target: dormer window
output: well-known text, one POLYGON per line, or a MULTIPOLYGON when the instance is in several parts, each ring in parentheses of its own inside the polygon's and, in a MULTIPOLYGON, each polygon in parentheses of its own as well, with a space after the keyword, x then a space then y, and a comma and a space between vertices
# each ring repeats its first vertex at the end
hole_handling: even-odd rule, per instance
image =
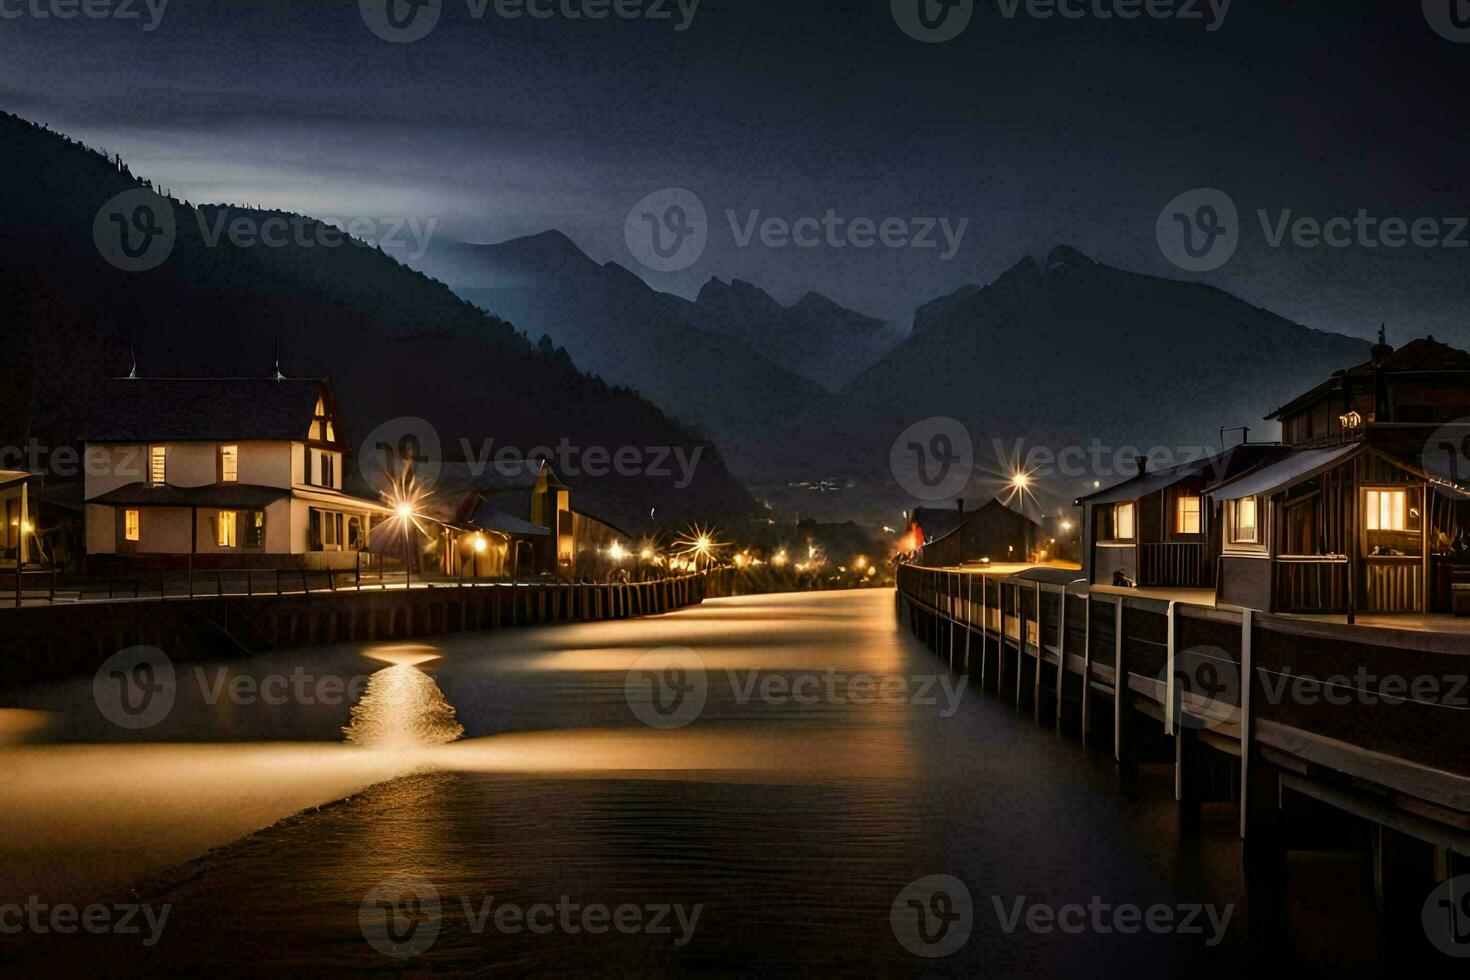
POLYGON ((149 469, 150 483, 154 486, 162 486, 166 484, 167 474, 167 447, 162 445, 152 445, 149 451, 149 469))

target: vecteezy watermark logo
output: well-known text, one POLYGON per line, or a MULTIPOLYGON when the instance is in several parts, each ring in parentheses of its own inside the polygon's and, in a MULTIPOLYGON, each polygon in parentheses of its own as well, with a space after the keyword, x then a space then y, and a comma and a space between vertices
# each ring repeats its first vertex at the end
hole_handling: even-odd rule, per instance
POLYGON ((380 424, 369 433, 360 446, 358 457, 360 472, 365 481, 380 493, 391 494, 411 485, 422 492, 429 491, 437 481, 442 471, 443 459, 442 445, 437 429, 425 419, 414 417, 399 417, 380 424))
POLYGON ((94 218, 93 235, 98 252, 108 263, 125 272, 146 272, 162 264, 171 254, 176 239, 176 221, 172 202, 147 188, 134 188, 112 197, 99 210, 94 218))
POLYGON ((497 900, 497 896, 461 894, 456 900, 442 901, 434 885, 419 876, 393 876, 370 891, 360 906, 359 919, 362 933, 372 947, 387 956, 402 960, 426 953, 436 941, 444 919, 453 914, 462 916, 468 933, 478 937, 490 930, 503 935, 606 934, 668 936, 675 948, 686 947, 693 938, 705 906, 668 903, 620 904, 575 901, 564 893, 555 902, 543 901, 527 905, 497 900))
POLYGON ((1181 269, 1192 272, 1204 272, 1218 269, 1231 259, 1239 245, 1241 234, 1238 211, 1232 198, 1223 191, 1212 188, 1199 188, 1185 192, 1174 199, 1161 211, 1156 224, 1156 238, 1162 252, 1169 261, 1181 269))
POLYGON ((667 188, 646 196, 630 211, 625 222, 625 240, 631 254, 640 263, 653 271, 672 272, 689 268, 701 258, 708 244, 709 228, 707 213, 701 199, 691 191, 683 188, 667 188))
POLYGON ((164 903, 156 909, 148 903, 91 904, 81 907, 67 903, 50 904, 31 894, 23 905, 17 902, 0 904, 0 935, 13 935, 26 932, 36 935, 56 934, 69 935, 79 931, 92 935, 142 935, 141 946, 152 947, 158 943, 172 909, 171 903, 164 903))
POLYGON ((210 248, 219 247, 222 240, 242 249, 255 247, 278 248, 337 248, 346 244, 360 247, 375 246, 412 261, 422 258, 429 248, 439 219, 433 216, 425 220, 410 216, 374 218, 358 217, 347 220, 330 217, 317 219, 299 215, 270 214, 262 218, 256 214, 236 212, 229 208, 194 209, 202 240, 210 248))
POLYGON ((359 923, 363 936, 372 947, 386 956, 398 959, 406 959, 425 953, 436 942, 441 926, 441 905, 438 890, 427 879, 413 875, 396 875, 378 884, 363 898, 359 911, 359 923))
POLYGON ((903 31, 914 39, 924 43, 942 43, 955 39, 968 28, 974 13, 974 0, 891 0, 891 7, 894 20, 903 31))
POLYGON ((1435 479, 1447 481, 1459 487, 1470 488, 1470 418, 1450 423, 1440 428, 1426 441, 1421 460, 1423 469, 1435 479))
POLYGON ((1456 958, 1470 958, 1470 875, 1460 875, 1439 884, 1426 899, 1422 911, 1422 923, 1427 936, 1435 947, 1447 955, 1456 958))
POLYGON ((407 43, 420 40, 434 29, 442 13, 441 0, 359 0, 359 10, 364 22, 373 33, 384 40, 394 43, 407 43))
POLYGON ((918 879, 906 886, 895 899, 890 909, 890 922, 895 936, 901 945, 915 955, 927 958, 937 958, 949 956, 964 946, 970 937, 974 922, 973 902, 967 886, 960 879, 944 874, 935 874, 918 879))
POLYGON ((1423 0, 1423 7, 1425 18, 1436 33, 1449 40, 1459 43, 1470 43, 1470 0, 1423 0))
POLYGON ((629 670, 625 678, 625 698, 635 716, 651 727, 668 730, 681 728, 693 722, 702 712, 708 696, 708 678, 703 658, 691 649, 683 647, 669 647, 652 651, 640 657, 629 670))
POLYGON ((834 209, 828 209, 821 218, 811 214, 791 220, 777 216, 762 217, 762 211, 751 210, 743 219, 735 210, 727 210, 726 215, 736 246, 744 250, 756 243, 770 249, 831 247, 837 249, 852 248, 862 250, 878 247, 893 249, 943 249, 939 256, 940 261, 951 261, 958 253, 970 223, 968 216, 953 223, 950 218, 933 216, 872 218, 842 216, 834 209))
POLYGON ((1213 949, 1224 940, 1236 907, 1232 904, 1222 907, 1192 903, 1169 905, 1158 903, 1145 907, 1132 903, 1112 903, 1095 894, 1086 905, 1079 902, 1056 905, 1040 902, 1029 902, 1027 896, 1016 896, 1009 904, 998 894, 990 897, 1001 931, 1010 936, 1020 929, 1036 935, 1047 935, 1057 932, 1068 935, 1091 933, 1099 935, 1119 934, 1130 935, 1146 932, 1155 935, 1205 936, 1206 923, 1211 928, 1204 945, 1213 949))
POLYGON ((974 448, 970 434, 962 423, 951 417, 932 417, 911 425, 898 436, 890 450, 890 468, 901 488, 913 498, 928 501, 936 501, 954 497, 962 491, 970 481, 974 468, 974 448))
MULTIPOLYGON (((1240 681, 1238 666, 1223 649, 1209 646, 1198 646, 1176 651, 1174 659, 1174 701, 1169 707, 1175 724, 1186 728, 1213 729, 1226 723, 1232 718, 1239 701, 1240 681)), ((1167 691, 1168 669, 1167 664, 1158 679, 1167 691)))
POLYGON ((119 651, 104 661, 95 674, 92 686, 94 701, 102 715, 114 724, 124 729, 141 730, 161 722, 171 711, 177 694, 175 669, 170 659, 159 649, 147 646, 135 646, 119 651))
POLYGON ((142 0, 136 3, 132 0, 87 0, 81 3, 76 0, 0 0, 0 20, 12 20, 21 18, 70 20, 80 16, 93 20, 142 20, 142 8, 146 8, 149 18, 142 28, 143 32, 151 32, 159 26, 169 0, 142 0))

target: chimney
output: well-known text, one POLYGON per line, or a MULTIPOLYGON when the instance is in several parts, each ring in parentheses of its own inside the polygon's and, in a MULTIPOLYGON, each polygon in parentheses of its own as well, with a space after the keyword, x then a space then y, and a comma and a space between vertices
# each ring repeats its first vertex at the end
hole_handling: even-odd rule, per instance
POLYGON ((958 498, 957 503, 958 513, 961 520, 963 520, 965 511, 965 503, 963 498, 958 498))
POLYGON ((1137 475, 1142 476, 1146 474, 1148 469, 1148 457, 1141 455, 1136 457, 1137 475))

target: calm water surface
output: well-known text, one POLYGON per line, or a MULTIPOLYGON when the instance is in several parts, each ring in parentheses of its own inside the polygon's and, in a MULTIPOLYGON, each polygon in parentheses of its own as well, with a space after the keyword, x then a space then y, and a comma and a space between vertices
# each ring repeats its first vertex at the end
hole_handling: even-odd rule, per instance
MULTIPOLYGON (((180 666, 177 702, 167 721, 141 733, 119 733, 92 706, 90 680, 21 691, 6 704, 49 719, 27 750, 75 754, 185 752, 216 776, 264 794, 290 770, 307 781, 378 761, 402 776, 291 818, 195 860, 136 880, 138 900, 172 906, 161 941, 146 949, 135 939, 49 936, 11 945, 7 965, 28 971, 57 956, 63 969, 301 973, 335 972, 776 973, 955 974, 994 977, 1235 975, 1285 923, 1297 952, 1316 969, 1373 972, 1372 952, 1328 936, 1373 931, 1361 866, 1345 862, 1296 869, 1270 908, 1250 899, 1229 822, 1210 823, 1181 842, 1168 779, 1156 776, 1132 803, 1118 794, 1112 762, 944 675, 934 657, 897 627, 891 591, 732 598, 656 619, 468 635, 418 644, 315 648, 228 665, 180 666), (1038 932, 1003 921, 1017 905, 1231 906, 1228 931, 1216 946, 1202 912, 1203 935, 1038 932), (969 941, 947 958, 918 958, 895 938, 892 906, 911 881, 940 873, 965 882, 973 909, 969 941), (705 667, 706 704, 688 726, 664 730, 641 722, 626 693, 629 673, 647 653, 673 647, 705 667), (664 906, 669 933, 499 930, 483 909, 563 904, 636 907, 647 922, 664 906), (429 885, 440 907, 422 905, 394 934, 433 937, 411 958, 391 959, 364 940, 364 898, 406 875, 429 885), (342 678, 353 695, 330 703, 243 703, 211 695, 223 678, 286 675, 300 667, 309 679, 342 678), (673 908, 699 917, 682 929, 673 908)), ((76 848, 58 842, 55 860, 63 864, 76 848)))

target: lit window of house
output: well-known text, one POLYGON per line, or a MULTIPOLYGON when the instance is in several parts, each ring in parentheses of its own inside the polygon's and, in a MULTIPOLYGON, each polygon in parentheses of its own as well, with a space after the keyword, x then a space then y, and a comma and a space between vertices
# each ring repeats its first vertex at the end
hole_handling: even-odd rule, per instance
POLYGON ((220 447, 220 473, 222 482, 238 482, 238 466, 239 448, 235 445, 226 445, 220 447))
POLYGON ((126 509, 124 516, 124 539, 133 543, 140 540, 140 512, 136 509, 126 509))
POLYGON ((1238 543, 1259 543, 1258 502, 1256 497, 1247 497, 1235 502, 1231 540, 1238 543))
POLYGON ((222 511, 217 512, 217 543, 219 547, 233 548, 237 546, 237 513, 233 511, 222 511))
POLYGON ((1181 496, 1177 498, 1176 513, 1176 533, 1194 535, 1201 533, 1201 499, 1197 496, 1181 496))
POLYGON ((1131 541, 1135 538, 1134 505, 1131 501, 1115 505, 1114 514, 1114 540, 1131 541))
POLYGON ((150 446, 150 482, 157 487, 166 484, 167 468, 167 447, 160 445, 150 446))
POLYGON ((1418 530, 1418 520, 1411 520, 1407 490, 1368 490, 1366 494, 1365 517, 1366 529, 1370 531, 1403 531, 1418 530))

